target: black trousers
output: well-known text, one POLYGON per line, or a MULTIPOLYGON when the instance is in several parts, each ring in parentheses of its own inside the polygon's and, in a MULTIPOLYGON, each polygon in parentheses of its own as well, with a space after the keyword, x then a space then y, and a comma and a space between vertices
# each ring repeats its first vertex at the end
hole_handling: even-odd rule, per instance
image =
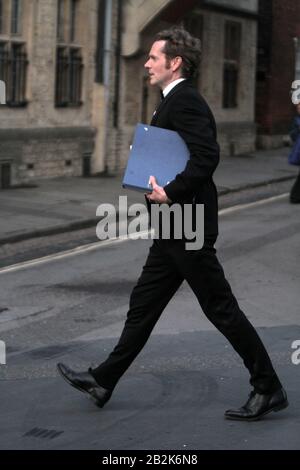
POLYGON ((161 314, 174 294, 185 279, 196 296, 205 315, 228 340, 243 360, 250 373, 250 382, 256 392, 261 393, 271 393, 281 386, 265 348, 256 331, 241 310, 224 275, 223 270, 217 258, 213 240, 207 240, 200 251, 185 250, 185 243, 181 240, 154 240, 141 275, 131 294, 129 309, 124 328, 118 343, 107 359, 96 368, 91 371, 96 380, 105 388, 113 389, 121 377, 144 346, 161 314))

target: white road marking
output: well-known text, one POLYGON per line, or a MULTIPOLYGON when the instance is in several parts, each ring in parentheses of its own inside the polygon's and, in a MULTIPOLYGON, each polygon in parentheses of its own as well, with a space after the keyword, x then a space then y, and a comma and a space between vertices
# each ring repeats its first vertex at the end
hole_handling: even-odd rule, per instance
POLYGON ((220 210, 218 214, 219 214, 219 216, 225 215, 238 211, 265 204, 279 200, 287 198, 289 195, 289 193, 285 193, 280 195, 279 195, 257 201, 251 203, 241 204, 224 209, 220 210))
MULTIPOLYGON (((25 268, 34 266, 45 263, 50 261, 57 260, 94 250, 105 247, 112 244, 121 243, 135 238, 135 234, 118 237, 103 241, 95 242, 68 250, 59 253, 46 256, 32 260, 15 264, 4 268, 0 268, 0 274, 16 271, 25 268)), ((149 230, 136 233, 136 239, 143 235, 148 236, 150 232, 149 230)))
MULTIPOLYGON (((4 268, 0 268, 0 275, 5 273, 14 272, 23 269, 35 266, 49 262, 73 256, 106 247, 110 245, 127 241, 135 238, 135 234, 131 234, 103 241, 96 242, 86 245, 81 246, 55 254, 50 255, 33 260, 19 263, 4 268)), ((221 216, 246 209, 255 207, 279 200, 287 198, 290 193, 286 193, 282 194, 250 203, 233 206, 219 211, 219 216, 221 216)), ((151 230, 147 230, 142 232, 136 233, 136 238, 139 238, 145 235, 145 238, 150 237, 151 230)))

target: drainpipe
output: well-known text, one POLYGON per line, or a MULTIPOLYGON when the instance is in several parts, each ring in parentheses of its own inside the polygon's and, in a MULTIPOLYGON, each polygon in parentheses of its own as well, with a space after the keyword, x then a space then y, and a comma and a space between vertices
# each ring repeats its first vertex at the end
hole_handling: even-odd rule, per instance
POLYGON ((117 0, 117 39, 115 53, 115 61, 116 65, 115 72, 115 80, 114 99, 113 122, 114 127, 118 129, 119 117, 119 108, 120 86, 121 60, 121 47, 122 25, 122 0, 117 0))
POLYGON ((120 99, 120 91, 121 69, 121 51, 122 29, 122 0, 117 0, 117 15, 116 36, 115 59, 115 65, 114 88, 114 94, 113 111, 113 126, 115 131, 114 164, 113 172, 114 174, 119 170, 120 151, 118 143, 119 136, 117 135, 119 126, 120 99))
MULTIPOLYGON (((102 0, 103 9, 99 13, 99 22, 102 18, 101 24, 104 29, 103 46, 103 81, 104 89, 105 111, 105 120, 106 130, 104 138, 104 171, 107 175, 109 172, 108 129, 111 118, 110 112, 112 111, 112 122, 114 129, 118 128, 119 120, 120 77, 121 65, 121 48, 122 26, 122 0, 117 0, 117 14, 115 58, 114 78, 111 75, 112 43, 112 38, 113 28, 112 24, 113 18, 113 0, 102 0), (113 93, 113 106, 111 111, 111 96, 113 93), (114 84, 113 88, 111 87, 112 79, 114 84)), ((117 161, 114 162, 113 173, 117 168, 117 161)), ((100 9, 100 2, 99 4, 99 11, 100 9)))
POLYGON ((110 69, 111 65, 111 51, 112 29, 112 0, 104 0, 104 26, 103 63, 103 78, 105 101, 105 121, 106 131, 104 137, 104 169, 105 173, 108 173, 109 166, 108 163, 109 158, 108 153, 108 130, 110 111, 109 107, 110 105, 110 77, 111 73, 110 69))
POLYGON ((104 14, 105 20, 104 25, 105 29, 104 38, 104 85, 109 88, 110 74, 110 70, 111 56, 110 58, 111 50, 112 27, 112 0, 105 0, 104 5, 104 14))

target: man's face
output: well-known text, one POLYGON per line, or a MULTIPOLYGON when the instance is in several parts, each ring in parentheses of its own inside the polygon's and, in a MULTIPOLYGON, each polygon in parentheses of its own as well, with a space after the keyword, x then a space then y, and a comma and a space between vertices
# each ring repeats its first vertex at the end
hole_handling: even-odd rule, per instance
POLYGON ((149 53, 149 57, 147 61, 144 66, 148 71, 151 85, 156 85, 163 89, 170 83, 174 80, 174 73, 171 66, 170 61, 167 60, 166 55, 162 51, 165 45, 165 41, 162 40, 154 42, 149 53))

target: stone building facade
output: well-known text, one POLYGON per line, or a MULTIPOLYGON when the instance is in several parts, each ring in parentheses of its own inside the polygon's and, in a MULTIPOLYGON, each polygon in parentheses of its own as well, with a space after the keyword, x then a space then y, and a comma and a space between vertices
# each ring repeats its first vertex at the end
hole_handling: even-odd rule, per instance
POLYGON ((159 99, 159 91, 148 86, 144 64, 155 33, 174 24, 183 25, 202 40, 203 50, 198 87, 215 114, 222 154, 233 155, 250 152, 256 147, 256 129, 254 111, 258 0, 82 0, 0 0, 0 79, 6 82, 7 104, 0 106, 0 188, 27 183, 43 177, 74 176, 104 173, 113 174, 121 172, 126 164, 136 122, 149 122, 159 99))
MULTIPOLYGON (((96 57, 98 42, 104 43, 103 32, 98 30, 105 4, 96 0, 0 0, 0 79, 6 81, 6 105, 0 106, 0 188, 26 183, 37 178, 61 176, 74 176, 102 170, 106 122, 106 95, 103 76, 96 78, 96 63, 105 61, 103 57, 96 57)), ((103 48, 97 54, 103 55, 103 48)))
POLYGON ((123 168, 126 163, 129 145, 132 139, 135 123, 140 122, 150 122, 152 114, 159 100, 159 92, 147 85, 147 78, 143 65, 156 32, 175 24, 183 25, 202 40, 203 49, 198 88, 211 106, 217 122, 219 140, 223 155, 233 155, 252 152, 256 144, 256 129, 254 112, 255 104, 255 79, 257 32, 257 16, 258 6, 257 1, 209 0, 196 1, 192 0, 152 1, 132 0, 124 3, 124 18, 122 60, 121 112, 120 117, 119 142, 116 147, 117 155, 113 163, 115 168, 123 168))

